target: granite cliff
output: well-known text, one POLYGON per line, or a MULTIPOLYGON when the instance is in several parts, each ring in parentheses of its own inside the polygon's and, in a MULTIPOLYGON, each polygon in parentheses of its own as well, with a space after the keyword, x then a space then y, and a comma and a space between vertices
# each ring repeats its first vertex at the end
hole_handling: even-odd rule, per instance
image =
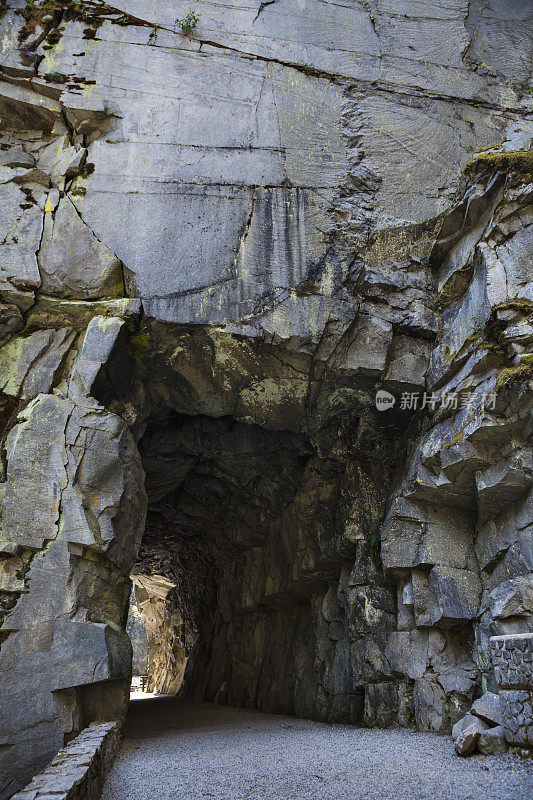
POLYGON ((269 0, 88 3, 6 0, 0 18, 0 433, 0 799, 9 797, 87 724, 118 718, 126 712, 132 651, 125 629, 131 581, 148 626, 153 689, 326 720, 447 732, 484 690, 497 691, 489 660, 490 635, 527 632, 533 612, 533 269, 530 245, 533 215, 532 15, 529 0, 344 0, 269 0), (201 16, 189 32, 176 24, 192 10, 201 16), (377 391, 390 403, 377 409, 377 391))

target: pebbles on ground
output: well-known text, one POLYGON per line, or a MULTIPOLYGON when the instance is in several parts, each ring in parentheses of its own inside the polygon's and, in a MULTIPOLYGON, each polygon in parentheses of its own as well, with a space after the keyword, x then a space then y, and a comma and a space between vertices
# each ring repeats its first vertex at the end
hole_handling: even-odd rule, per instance
POLYGON ((531 800, 533 793, 533 766, 512 755, 456 757, 451 736, 440 736, 408 730, 377 730, 319 723, 312 721, 166 697, 134 701, 131 705, 124 743, 104 788, 101 800, 285 800, 418 800, 531 800))

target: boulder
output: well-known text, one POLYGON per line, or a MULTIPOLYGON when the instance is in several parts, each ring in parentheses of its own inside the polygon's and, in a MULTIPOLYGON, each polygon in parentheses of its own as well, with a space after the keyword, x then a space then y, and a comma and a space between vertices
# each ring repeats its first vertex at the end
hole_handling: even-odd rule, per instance
POLYGON ((451 734, 454 741, 458 738, 461 733, 468 727, 478 721, 479 718, 476 717, 470 713, 467 713, 459 720, 453 725, 451 734))
POLYGON ((458 755, 465 756, 472 754, 476 750, 479 739, 482 733, 488 729, 488 726, 482 720, 477 720, 477 721, 463 729, 457 738, 454 743, 455 749, 458 755))
POLYGON ((502 721, 499 698, 498 694, 491 692, 486 692, 483 696, 477 699, 473 704, 471 709, 471 713, 488 723, 491 727, 501 725, 502 721))
POLYGON ((478 740, 478 748, 481 753, 485 755, 497 755, 505 753, 508 748, 508 744, 505 738, 505 732, 503 726, 498 725, 481 733, 478 740))

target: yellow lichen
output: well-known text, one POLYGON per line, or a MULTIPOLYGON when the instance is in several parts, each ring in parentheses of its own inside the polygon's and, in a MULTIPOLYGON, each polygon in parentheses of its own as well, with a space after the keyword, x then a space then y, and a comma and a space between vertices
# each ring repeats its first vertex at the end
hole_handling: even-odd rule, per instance
POLYGON ((443 450, 447 450, 456 445, 464 439, 464 432, 460 430, 456 430, 453 434, 449 440, 445 441, 442 447, 443 450))
POLYGON ((533 151, 508 151, 506 152, 498 152, 482 153, 474 157, 465 167, 465 173, 469 173, 481 167, 487 167, 510 174, 514 173, 519 178, 521 183, 526 183, 533 180, 533 151))
POLYGON ((502 369, 499 373, 496 382, 495 388, 497 390, 509 383, 524 380, 533 376, 533 367, 527 363, 522 365, 502 369))

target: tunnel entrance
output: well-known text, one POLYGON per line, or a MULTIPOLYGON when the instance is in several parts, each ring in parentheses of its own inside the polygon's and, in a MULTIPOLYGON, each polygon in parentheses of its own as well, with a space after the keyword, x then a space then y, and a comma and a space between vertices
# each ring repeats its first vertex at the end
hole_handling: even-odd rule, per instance
POLYGON ((146 477, 148 508, 145 533, 132 573, 136 604, 146 623, 150 660, 148 692, 171 693, 238 706, 307 717, 359 721, 363 710, 363 687, 354 685, 350 654, 350 630, 355 626, 346 614, 351 572, 359 538, 346 533, 346 482, 346 465, 336 459, 319 457, 306 436, 289 431, 272 430, 226 417, 189 416, 170 411, 150 417, 139 446, 146 477))

